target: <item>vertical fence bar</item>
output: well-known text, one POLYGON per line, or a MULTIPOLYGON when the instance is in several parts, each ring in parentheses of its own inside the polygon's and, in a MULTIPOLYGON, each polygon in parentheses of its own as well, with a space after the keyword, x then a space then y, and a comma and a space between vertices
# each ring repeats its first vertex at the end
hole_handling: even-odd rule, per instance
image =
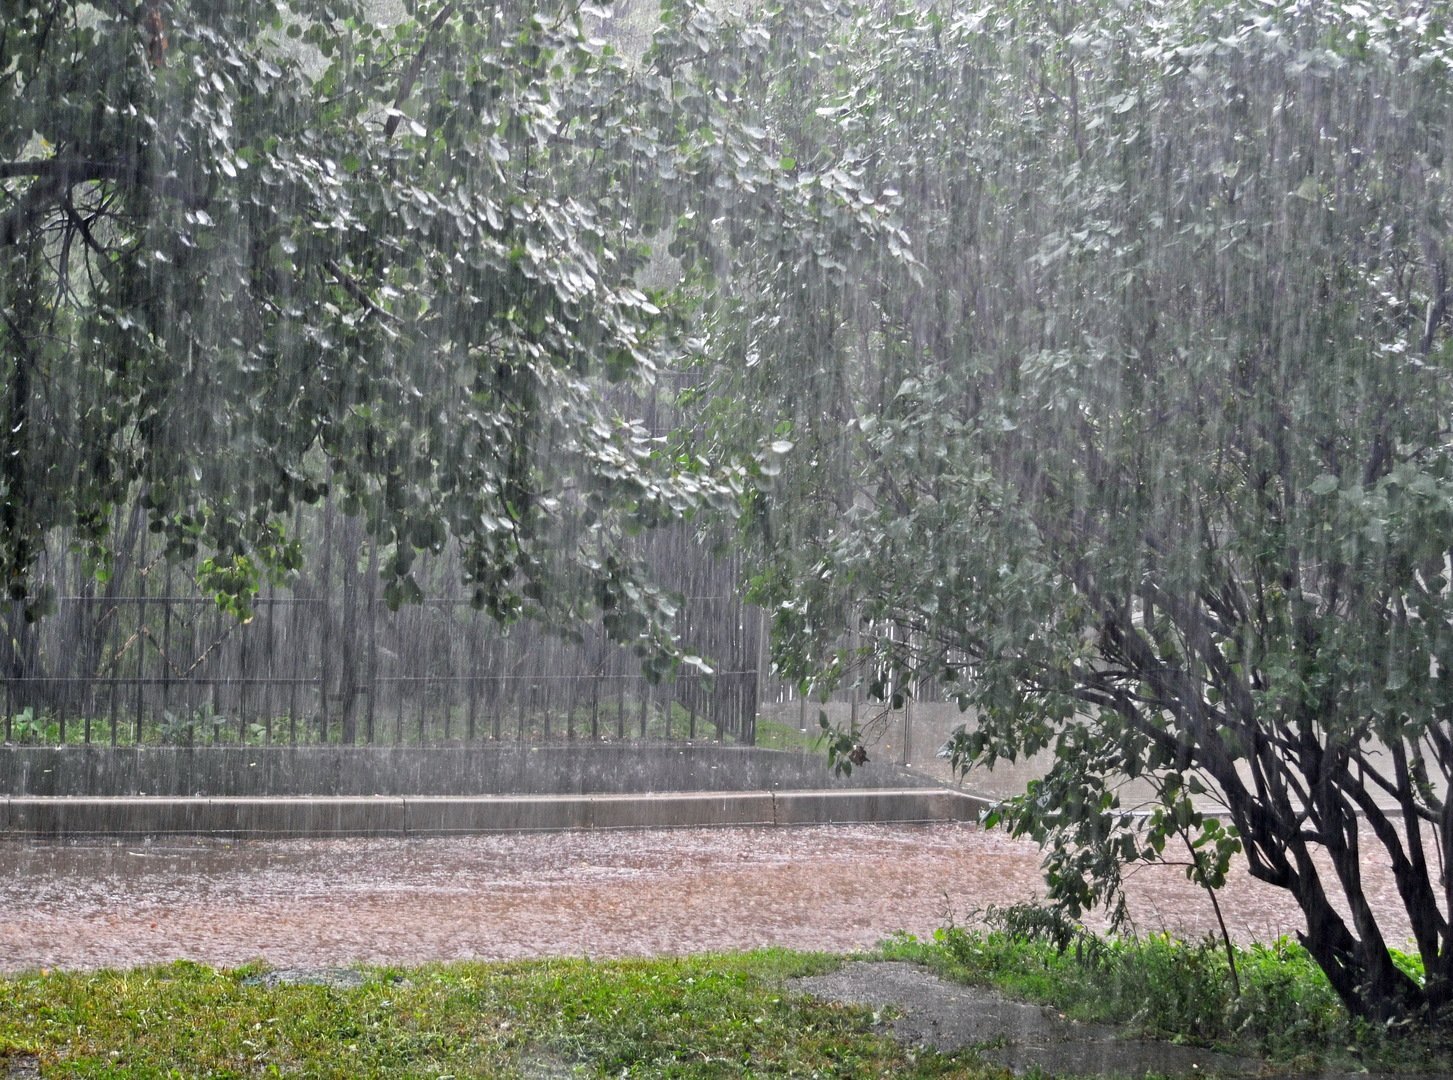
POLYGON ((366 719, 367 743, 371 746, 375 744, 376 734, 376 721, 378 657, 377 632, 378 566, 378 542, 370 535, 367 539, 369 550, 367 573, 368 654, 368 699, 366 719))
POLYGON ((137 614, 135 636, 133 644, 136 650, 135 679, 134 744, 140 746, 143 742, 144 686, 145 667, 144 658, 145 647, 148 636, 145 632, 147 628, 146 617, 145 578, 143 577, 142 591, 143 595, 135 605, 137 614))
MULTIPOLYGON (((227 618, 233 618, 217 608, 214 623, 217 635, 213 640, 218 643, 215 649, 208 645, 208 658, 205 662, 205 668, 210 680, 212 691, 212 711, 211 724, 214 734, 213 742, 225 742, 227 734, 223 727, 221 720, 225 713, 223 693, 226 674, 222 663, 225 658, 226 647, 223 636, 240 630, 240 626, 225 627, 222 621, 227 618)), ((241 740, 239 732, 239 744, 241 740)))
POLYGON ((617 737, 624 741, 626 720, 625 715, 625 678, 623 675, 616 678, 617 700, 617 737))
POLYGON ((592 678, 590 731, 592 741, 599 741, 599 716, 600 682, 601 676, 598 671, 592 678))
MULTIPOLYGON (((202 666, 193 667, 193 663, 199 655, 200 639, 204 632, 202 626, 203 610, 195 600, 190 605, 184 602, 183 611, 190 611, 190 618, 186 619, 187 637, 187 646, 180 658, 180 663, 186 665, 182 672, 184 680, 183 689, 185 704, 185 718, 195 734, 203 715, 203 695, 206 689, 206 683, 199 675, 202 666)), ((209 742, 215 741, 215 725, 209 722, 206 726, 209 742)))
POLYGON ((493 740, 498 741, 502 738, 503 714, 509 703, 505 693, 507 685, 501 680, 493 680, 494 690, 491 700, 493 706, 491 710, 491 732, 493 740))
POLYGON ((453 712, 456 693, 459 687, 457 681, 452 679, 446 674, 442 685, 443 711, 444 717, 443 740, 447 745, 452 735, 453 712))
POLYGON ((478 676, 472 673, 462 685, 467 698, 466 708, 467 712, 467 742, 472 743, 476 741, 477 710, 479 691, 478 676))
POLYGON ((265 649, 266 659, 262 669, 265 680, 260 688, 262 695, 261 714, 264 728, 262 736, 264 745, 278 745, 282 737, 279 726, 284 706, 283 699, 281 666, 279 662, 279 638, 281 631, 279 620, 279 609, 289 609, 295 605, 279 601, 275 586, 269 585, 269 610, 265 649))
POLYGON ((298 690, 303 660, 303 648, 299 626, 304 606, 301 596, 295 591, 292 598, 290 628, 286 645, 292 660, 288 682, 288 741, 290 746, 296 746, 298 739, 298 690))
POLYGON ((121 605, 118 599, 112 610, 113 621, 112 625, 111 646, 108 666, 109 672, 109 742, 113 748, 118 745, 119 723, 119 692, 117 667, 119 663, 121 605))
POLYGON ((404 741, 404 695, 402 681, 402 674, 396 676, 391 680, 395 691, 396 704, 395 727, 395 745, 402 746, 404 741))
POLYGON ((467 698, 467 742, 472 745, 477 739, 477 723, 478 701, 480 694, 479 674, 475 665, 480 649, 480 626, 477 613, 471 608, 465 608, 469 622, 469 633, 466 639, 470 645, 464 660, 465 669, 468 673, 467 680, 460 683, 467 698))
POLYGON ((247 741, 247 694, 249 678, 251 673, 248 658, 250 638, 250 624, 237 628, 241 636, 238 647, 238 660, 234 675, 237 681, 238 745, 245 745, 247 741))
MULTIPOLYGON (((419 711, 418 718, 418 744, 423 747, 427 742, 427 723, 430 682, 428 674, 429 663, 423 649, 416 647, 413 658, 415 662, 413 686, 417 689, 419 711)), ((416 643, 425 637, 427 623, 423 617, 423 609, 416 609, 413 621, 417 628, 412 638, 416 643)))
POLYGON ((268 603, 268 616, 265 653, 266 657, 265 680, 261 687, 263 735, 263 745, 271 745, 273 741, 273 720, 276 707, 276 699, 274 678, 276 667, 276 613, 277 607, 276 586, 269 582, 268 603))
POLYGON ((170 707, 171 681, 170 670, 173 570, 169 561, 164 576, 164 595, 162 599, 163 621, 161 656, 162 667, 161 722, 165 722, 166 714, 170 707))
POLYGON ((320 745, 327 745, 329 722, 328 698, 332 682, 332 641, 331 578, 335 511, 331 498, 325 502, 323 514, 323 557, 318 588, 316 609, 319 622, 319 688, 317 712, 318 741, 320 745))

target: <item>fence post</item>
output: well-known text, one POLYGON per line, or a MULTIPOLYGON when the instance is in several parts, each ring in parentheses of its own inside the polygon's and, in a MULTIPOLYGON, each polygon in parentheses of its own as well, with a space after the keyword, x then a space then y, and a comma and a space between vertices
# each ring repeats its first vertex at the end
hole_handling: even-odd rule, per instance
POLYGON ((335 509, 331 497, 325 502, 323 528, 323 555, 318 592, 318 614, 320 635, 319 688, 317 725, 319 744, 326 744, 328 740, 329 717, 328 712, 328 697, 331 685, 332 614, 330 593, 335 509))
POLYGON ((163 613, 163 641, 161 650, 162 666, 162 720, 164 721, 170 706, 171 680, 171 636, 173 577, 173 567, 168 560, 164 581, 164 595, 162 599, 163 613))

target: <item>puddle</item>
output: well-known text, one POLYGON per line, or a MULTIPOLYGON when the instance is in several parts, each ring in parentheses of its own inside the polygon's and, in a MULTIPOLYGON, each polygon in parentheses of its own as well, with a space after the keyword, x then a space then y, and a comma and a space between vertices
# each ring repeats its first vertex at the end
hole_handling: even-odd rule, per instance
POLYGON ((990 990, 948 982, 922 966, 899 962, 865 963, 846 963, 838 972, 791 981, 790 988, 822 999, 881 1008, 892 1006, 900 1015, 886 1023, 894 1037, 909 1046, 923 1045, 946 1053, 976 1047, 985 1061, 1010 1069, 1018 1076, 1035 1069, 1051 1074, 1142 1076, 1147 1074, 1225 1078, 1255 1076, 1262 1069, 1259 1061, 1186 1046, 1121 1037, 1113 1026, 1077 1023, 1048 1008, 1009 1000, 990 990))
POLYGON ((972 1049, 987 1062, 1008 1069, 1017 1076, 1042 1074, 1126 1078, 1149 1076, 1200 1077, 1224 1080, 1280 1075, 1289 1080, 1432 1080, 1431 1074, 1416 1076, 1363 1073, 1273 1074, 1262 1060, 1160 1041, 1127 1037, 1117 1027, 1071 1021, 1052 1008, 1009 1000, 993 990, 946 981, 924 966, 901 962, 850 962, 830 974, 789 980, 789 989, 828 1001, 873 1007, 893 1013, 882 1025, 896 1039, 908 1046, 927 1046, 944 1053, 972 1049))
POLYGON ((0 1059, 0 1067, 5 1070, 0 1076, 0 1080, 37 1080, 41 1075, 38 1058, 29 1054, 13 1054, 0 1059))
MULTIPOLYGON (((438 960, 677 954, 774 946, 844 952, 870 948, 897 929, 925 936, 951 916, 962 923, 986 907, 1033 899, 1041 890, 1035 846, 965 824, 573 832, 422 838, 237 841, 167 839, 157 843, 3 841, 0 850, 0 969, 128 967, 185 958, 225 968, 260 959, 275 968, 322 968, 366 964, 408 965, 438 960)), ((1215 928, 1209 904, 1176 867, 1139 870, 1128 881, 1139 928, 1199 937, 1215 928)), ((1236 936, 1268 940, 1301 927, 1300 915, 1285 895, 1240 876, 1221 895, 1236 936)))

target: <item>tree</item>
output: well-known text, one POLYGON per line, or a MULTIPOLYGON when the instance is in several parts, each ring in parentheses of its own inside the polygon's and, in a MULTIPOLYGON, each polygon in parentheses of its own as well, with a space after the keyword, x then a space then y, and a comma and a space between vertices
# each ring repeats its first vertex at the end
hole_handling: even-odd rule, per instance
POLYGON ((1117 899, 1124 865, 1188 843, 1196 880, 1215 887, 1238 855, 1255 878, 1291 892, 1307 918, 1303 941, 1354 1015, 1398 1019, 1440 1011, 1453 1000, 1453 734, 1453 492, 1448 281, 1453 63, 1443 23, 1423 7, 1398 4, 1049 5, 1028 0, 972 11, 944 3, 885 17, 868 11, 816 41, 816 65, 765 97, 763 124, 807 187, 828 188, 881 213, 867 243, 839 243, 833 200, 786 209, 726 254, 737 303, 719 305, 714 436, 791 441, 775 490, 754 498, 746 519, 758 552, 757 597, 773 606, 778 666, 824 689, 866 667, 869 689, 894 704, 931 681, 975 715, 950 746, 957 768, 1053 749, 1051 770, 1003 810, 1010 828, 1044 843, 1050 897, 1072 913, 1117 899), (1360 877, 1364 859, 1389 861, 1423 974, 1403 971, 1360 877), (1119 799, 1126 778, 1148 780, 1155 796, 1143 814, 1119 799), (864 632, 861 656, 843 642, 851 625, 864 632))
POLYGON ((166 0, 51 1, 0 5, 0 337, 5 387, 0 409, 0 565, 8 595, 38 615, 46 600, 32 585, 37 563, 62 529, 106 576, 117 508, 139 499, 149 528, 242 618, 260 579, 296 570, 304 553, 289 526, 292 508, 329 498, 362 521, 382 555, 390 605, 417 598, 413 557, 454 541, 475 602, 505 620, 529 613, 564 622, 598 606, 613 634, 653 654, 669 648, 669 604, 638 576, 631 537, 642 528, 733 497, 729 479, 655 441, 633 418, 635 397, 683 350, 680 321, 639 283, 670 177, 689 189, 697 171, 677 139, 677 105, 585 33, 578 5, 415 3, 396 25, 377 25, 355 0, 171 3, 166 0))

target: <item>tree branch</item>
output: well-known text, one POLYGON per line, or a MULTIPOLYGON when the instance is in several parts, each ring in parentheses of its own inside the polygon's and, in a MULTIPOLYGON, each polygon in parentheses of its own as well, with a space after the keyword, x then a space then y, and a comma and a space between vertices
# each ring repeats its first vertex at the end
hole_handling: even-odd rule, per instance
POLYGON ((27 177, 51 179, 68 186, 87 181, 106 179, 122 179, 129 172, 116 162, 95 161, 87 159, 46 158, 18 161, 0 161, 0 180, 27 177))
POLYGON ((387 323, 397 324, 398 320, 394 315, 377 305, 360 283, 333 259, 328 259, 324 265, 346 292, 368 311, 387 323))
POLYGON ((453 15, 456 7, 455 3, 451 2, 444 5, 429 24, 425 37, 404 75, 400 83, 398 92, 384 126, 384 139, 391 139, 395 134, 403 114, 402 107, 412 94, 413 88, 421 72, 428 48, 433 36, 453 15))
POLYGON ((173 179, 161 178, 148 180, 132 162, 83 160, 64 158, 50 158, 37 160, 0 162, 0 180, 31 176, 34 180, 17 199, 11 209, 0 217, 0 247, 15 246, 68 190, 79 184, 106 181, 136 188, 147 186, 157 193, 176 199, 189 207, 201 205, 205 201, 173 179))

